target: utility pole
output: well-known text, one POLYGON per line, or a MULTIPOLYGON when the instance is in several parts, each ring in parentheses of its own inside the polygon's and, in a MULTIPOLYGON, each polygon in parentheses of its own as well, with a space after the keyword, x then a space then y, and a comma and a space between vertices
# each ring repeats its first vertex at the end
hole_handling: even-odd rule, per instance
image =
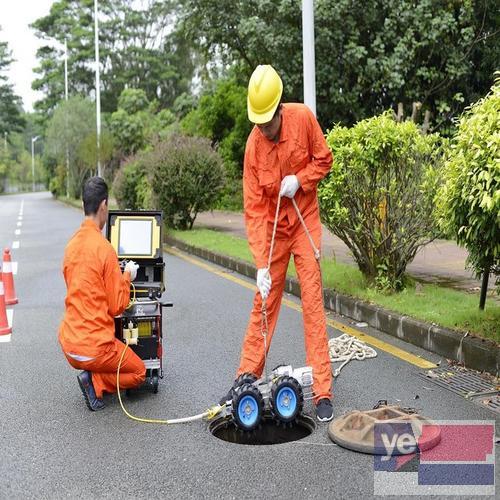
POLYGON ((5 155, 7 156, 8 151, 7 146, 7 135, 8 135, 7 131, 4 131, 4 145, 5 155))
POLYGON ((100 76, 99 53, 98 13, 98 0, 94 0, 94 10, 95 32, 95 63, 96 67, 95 71, 96 73, 95 77, 96 81, 96 135, 97 163, 97 175, 101 177, 100 152, 100 135, 101 131, 100 102, 100 76))
POLYGON ((304 93, 304 102, 316 116, 316 95, 315 72, 315 50, 314 27, 314 0, 302 0, 302 24, 303 46, 303 71, 304 93))
MULTIPOLYGON (((68 102, 68 63, 67 42, 67 38, 65 38, 64 53, 64 61, 65 83, 65 101, 68 102)), ((66 197, 69 197, 69 173, 70 175, 69 166, 69 150, 67 145, 66 147, 66 197)), ((66 106, 66 127, 67 125, 67 118, 68 110, 66 106)))

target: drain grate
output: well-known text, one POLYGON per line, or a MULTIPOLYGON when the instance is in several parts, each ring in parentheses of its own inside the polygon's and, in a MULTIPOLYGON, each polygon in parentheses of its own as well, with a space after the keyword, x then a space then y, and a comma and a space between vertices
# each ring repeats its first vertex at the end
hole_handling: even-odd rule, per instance
POLYGON ((424 372, 419 372, 419 376, 451 391, 457 394, 497 413, 500 413, 500 393, 498 383, 493 379, 462 367, 450 365, 449 366, 428 370, 424 372))

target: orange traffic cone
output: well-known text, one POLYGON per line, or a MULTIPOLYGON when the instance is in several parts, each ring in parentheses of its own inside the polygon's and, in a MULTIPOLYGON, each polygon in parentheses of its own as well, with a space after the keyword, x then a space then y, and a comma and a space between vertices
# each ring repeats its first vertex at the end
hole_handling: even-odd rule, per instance
POLYGON ((1 278, 4 284, 5 298, 5 303, 8 305, 13 305, 18 303, 14 286, 14 283, 12 271, 12 265, 10 251, 7 247, 4 250, 3 259, 2 274, 1 278))
POLYGON ((12 330, 8 323, 5 300, 4 289, 4 285, 2 281, 0 281, 0 342, 6 342, 10 341, 11 334, 12 330))

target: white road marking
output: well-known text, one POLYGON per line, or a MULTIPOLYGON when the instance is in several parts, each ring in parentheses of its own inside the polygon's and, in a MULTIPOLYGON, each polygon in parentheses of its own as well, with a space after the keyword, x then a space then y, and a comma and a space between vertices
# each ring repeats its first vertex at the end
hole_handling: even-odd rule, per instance
POLYGON ((14 241, 12 245, 13 250, 14 249, 18 249, 20 246, 20 242, 18 241, 14 241))
POLYGON ((20 229, 16 229, 15 231, 15 235, 20 235, 21 234, 21 230, 20 229))
POLYGON ((18 221, 17 224, 18 227, 21 227, 22 226, 22 222, 20 221, 18 221))
POLYGON ((23 216, 21 215, 19 215, 18 218, 19 221, 22 221, 23 220, 23 216))
POLYGON ((18 264, 17 260, 16 262, 12 261, 14 262, 11 262, 12 266, 12 273, 13 275, 17 275, 18 269, 18 264))

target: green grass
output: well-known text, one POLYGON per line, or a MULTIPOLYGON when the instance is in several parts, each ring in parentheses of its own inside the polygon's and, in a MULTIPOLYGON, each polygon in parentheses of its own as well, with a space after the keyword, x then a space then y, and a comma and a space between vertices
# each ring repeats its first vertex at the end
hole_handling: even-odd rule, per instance
MULTIPOLYGON (((429 284, 422 284, 418 293, 413 283, 399 294, 386 295, 368 286, 363 276, 355 266, 336 262, 331 259, 322 259, 323 282, 325 286, 343 293, 423 321, 433 323, 464 332, 465 331, 500 342, 500 304, 490 299, 486 302, 486 311, 478 310, 479 295, 429 284)), ((190 231, 169 231, 171 235, 191 245, 204 248, 229 256, 252 262, 252 257, 245 239, 206 229, 197 229, 190 231)), ((288 271, 288 275, 295 276, 295 269, 291 261, 288 271)))

